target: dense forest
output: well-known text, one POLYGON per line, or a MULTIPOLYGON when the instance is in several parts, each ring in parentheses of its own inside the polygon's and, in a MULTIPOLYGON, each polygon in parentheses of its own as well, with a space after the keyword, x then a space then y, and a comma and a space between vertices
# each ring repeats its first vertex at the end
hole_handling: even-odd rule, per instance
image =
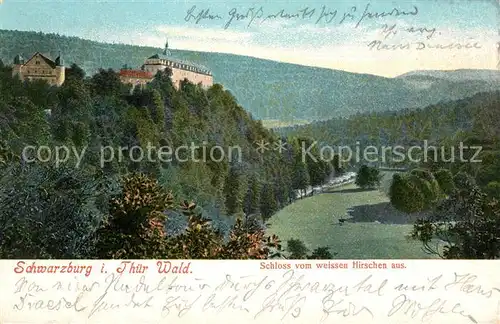
POLYGON ((65 83, 60 87, 51 87, 43 82, 22 82, 11 77, 11 67, 0 64, 0 258, 266 258, 278 253, 281 247, 276 237, 265 237, 263 222, 279 209, 296 199, 296 191, 311 185, 323 184, 332 174, 343 172, 338 162, 301 158, 300 143, 309 139, 281 138, 265 128, 238 104, 235 98, 218 83, 208 90, 184 81, 178 91, 172 86, 169 70, 159 73, 145 89, 133 89, 121 83, 114 70, 101 70, 89 78, 75 63, 67 72, 65 83), (136 157, 131 147, 141 148, 156 157, 162 147, 177 148, 192 143, 199 146, 184 156, 166 160, 136 157), (203 159, 204 150, 211 151, 215 147, 223 148, 236 147, 240 150, 230 159, 228 154, 203 159), (258 142, 275 143, 281 139, 286 150, 258 152, 254 144, 258 142), (131 150, 103 162, 103 148, 119 149, 125 147, 131 150), (56 162, 56 154, 65 152, 64 162, 56 162), (38 150, 42 145, 52 150, 38 150))
MULTIPOLYGON (((381 166, 392 168, 397 167, 406 171, 394 174, 388 193, 393 207, 409 215, 418 215, 411 237, 422 242, 426 251, 444 258, 489 259, 500 257, 500 162, 500 119, 498 112, 500 105, 500 92, 479 93, 472 97, 419 109, 394 112, 358 114, 349 118, 339 118, 307 125, 278 129, 282 136, 312 136, 322 145, 358 146, 362 149, 372 146, 379 148, 384 147, 420 148, 412 158, 396 162, 390 159, 381 163, 371 163, 371 167, 366 167, 367 161, 356 161, 362 171, 369 175, 363 179, 357 179, 357 184, 369 181, 370 172, 376 174, 381 166)), ((376 176, 372 183, 379 181, 376 176)))
MULTIPOLYGON (((392 78, 278 62, 250 57, 219 53, 209 53, 180 50, 175 49, 175 43, 170 42, 172 55, 177 58, 187 60, 204 65, 212 70, 215 81, 221 84, 237 98, 240 104, 257 119, 277 119, 287 124, 304 121, 322 120, 369 111, 381 112, 388 110, 412 109, 451 100, 456 100, 468 97, 482 91, 500 90, 500 71, 487 74, 480 70, 454 71, 438 74, 408 75, 392 78)), ((54 58, 58 56, 60 51, 67 62, 75 62, 89 75, 93 75, 101 68, 121 69, 124 65, 139 68, 147 57, 163 50, 159 48, 135 46, 123 44, 106 44, 74 37, 33 32, 0 30, 0 57, 6 64, 10 64, 16 55, 20 54, 29 59, 37 50, 54 58)))
MULTIPOLYGON (((178 91, 172 86, 169 70, 158 74, 145 89, 133 89, 121 83, 115 69, 100 69, 94 74, 86 76, 85 70, 74 63, 67 71, 66 80, 62 87, 51 87, 42 82, 23 82, 12 77, 11 66, 0 61, 0 258, 196 258, 243 259, 282 257, 330 258, 327 247, 317 246, 311 255, 293 252, 289 256, 284 252, 278 236, 267 237, 265 223, 274 213, 288 205, 311 186, 319 186, 349 169, 362 171, 368 178, 355 180, 360 187, 373 189, 379 185, 379 172, 372 168, 399 167, 407 171, 395 173, 388 193, 393 207, 405 213, 423 215, 415 224, 411 237, 422 242, 427 250, 444 258, 498 258, 500 238, 500 122, 498 114, 500 91, 479 93, 464 99, 439 103, 422 108, 364 112, 300 126, 269 130, 237 101, 233 93, 219 83, 206 90, 185 80, 178 91), (345 156, 338 151, 325 161, 321 152, 325 146, 370 146, 435 147, 416 153, 420 157, 427 154, 439 158, 421 162, 391 160, 375 163, 358 160, 345 161, 345 156), (464 162, 450 157, 460 145, 480 147, 479 163, 464 162), (184 147, 183 155, 167 161, 159 158, 165 148, 174 149, 184 147), (445 248, 433 247, 437 238, 445 248), (219 153, 207 158, 206 151, 219 153), (304 156, 304 147, 311 149, 304 156)), ((300 236, 286 245, 301 248, 300 236)), ((475 156, 475 150, 465 150, 465 158, 475 156)))
MULTIPOLYGON (((426 140, 432 143, 436 143, 459 134, 472 131, 474 121, 481 122, 476 117, 478 113, 484 114, 487 108, 491 110, 498 105, 499 92, 483 92, 467 98, 455 101, 450 101, 428 106, 424 108, 404 109, 397 111, 369 112, 355 114, 347 118, 335 118, 306 125, 283 127, 279 129, 279 133, 311 136, 320 141, 326 142, 332 145, 353 145, 357 141, 374 145, 408 145, 415 142, 421 143, 426 140)), ((476 131, 481 131, 481 125, 477 124, 476 131)), ((493 125, 493 120, 487 122, 493 125)))

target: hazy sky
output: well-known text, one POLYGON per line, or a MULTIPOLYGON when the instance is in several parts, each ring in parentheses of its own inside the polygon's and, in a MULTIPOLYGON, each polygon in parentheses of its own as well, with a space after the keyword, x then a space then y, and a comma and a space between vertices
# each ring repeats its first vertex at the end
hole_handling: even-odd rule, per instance
POLYGON ((494 1, 481 0, 363 1, 283 1, 219 0, 209 1, 137 0, 111 1, 89 0, 72 1, 66 0, 4 0, 0 7, 0 29, 29 30, 56 33, 101 41, 162 47, 167 37, 171 48, 240 54, 288 62, 387 76, 395 76, 412 70, 425 69, 448 69, 471 68, 495 69, 498 60, 496 44, 499 40, 499 10, 494 1), (194 17, 187 19, 188 12, 194 5, 193 16, 208 8, 215 19, 203 19, 196 23, 194 17), (383 34, 384 24, 390 29, 394 24, 395 34, 383 34), (385 44, 404 47, 395 50, 381 48, 385 44), (428 48, 437 44, 454 48, 438 49, 428 48), (281 8, 284 16, 298 14, 299 18, 279 17, 281 8), (331 14, 321 17, 323 12, 328 13, 336 11, 336 15, 331 14), (473 48, 464 48, 468 42, 473 48), (235 12, 241 15, 239 22, 235 12), (227 27, 231 16, 235 16, 227 27), (255 8, 248 15, 249 8, 255 8), (463 46, 460 50, 457 43, 463 46), (254 19, 250 22, 253 13, 254 19))

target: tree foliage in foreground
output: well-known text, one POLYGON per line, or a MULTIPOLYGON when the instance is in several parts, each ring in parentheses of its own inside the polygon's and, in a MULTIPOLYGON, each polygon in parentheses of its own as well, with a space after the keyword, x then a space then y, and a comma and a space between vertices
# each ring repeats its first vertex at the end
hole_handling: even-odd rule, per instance
POLYGON ((93 236, 107 210, 107 201, 109 194, 114 191, 112 179, 105 179, 100 175, 92 175, 82 170, 65 167, 56 168, 35 165, 9 165, 5 171, 9 176, 0 177, 0 258, 38 258, 42 259, 49 258, 62 259, 89 258, 95 243, 93 236))
POLYGON ((304 242, 298 239, 291 239, 287 241, 287 251, 289 252, 288 259, 318 259, 323 260, 332 259, 333 255, 330 252, 328 247, 319 247, 313 250, 311 254, 308 254, 309 250, 304 243, 304 242))
POLYGON ((500 203, 495 199, 489 199, 474 182, 472 178, 460 173, 456 178, 456 188, 446 199, 442 201, 431 215, 423 219, 418 220, 414 226, 412 237, 422 242, 427 252, 438 255, 443 258, 450 259, 495 259, 500 257, 500 203))
POLYGON ((209 220, 203 218, 195 203, 186 201, 176 204, 172 195, 161 187, 156 180, 140 174, 125 177, 122 193, 111 200, 110 213, 103 226, 97 231, 96 258, 105 258, 137 259, 150 258, 195 259, 265 259, 279 253, 281 246, 276 236, 266 237, 262 229, 252 228, 242 220, 238 219, 231 229, 227 239, 219 232, 212 227, 209 220), (187 220, 187 227, 179 236, 167 236, 165 229, 166 224, 169 220, 165 213, 169 210, 179 211, 187 220))

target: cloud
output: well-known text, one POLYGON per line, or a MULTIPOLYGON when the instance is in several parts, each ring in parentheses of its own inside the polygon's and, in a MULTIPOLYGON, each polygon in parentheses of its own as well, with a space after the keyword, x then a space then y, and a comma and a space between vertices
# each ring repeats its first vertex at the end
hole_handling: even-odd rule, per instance
POLYGON ((296 25, 294 21, 290 20, 271 20, 269 19, 257 24, 256 27, 257 25, 258 30, 263 31, 263 30, 276 31, 281 31, 285 29, 285 30, 291 28, 296 25))
POLYGON ((164 34, 169 37, 183 39, 206 41, 242 41, 251 39, 254 35, 254 34, 250 32, 242 32, 238 31, 228 30, 213 28, 194 27, 176 26, 158 26, 155 28, 157 32, 164 34))
MULTIPOLYGON (((352 72, 373 74, 392 77, 402 74, 411 70, 433 69, 488 68, 495 69, 497 61, 496 43, 500 40, 496 30, 476 28, 464 30, 450 29, 439 29, 434 32, 431 39, 425 38, 431 34, 429 30, 415 31, 411 33, 406 30, 410 25, 396 21, 398 33, 385 39, 380 27, 376 28, 365 26, 354 27, 352 23, 338 26, 322 26, 311 24, 296 25, 287 21, 271 21, 266 24, 257 25, 251 31, 247 30, 190 27, 157 25, 151 32, 131 33, 115 36, 114 40, 138 45, 163 47, 166 37, 173 48, 198 51, 229 53, 305 65, 338 69, 352 72), (456 42, 478 42, 482 49, 440 50, 432 49, 420 50, 386 49, 382 50, 370 49, 367 44, 375 40, 380 40, 388 44, 400 44, 424 41, 429 44, 448 44, 456 42)), ((113 36, 107 35, 108 39, 113 36)))

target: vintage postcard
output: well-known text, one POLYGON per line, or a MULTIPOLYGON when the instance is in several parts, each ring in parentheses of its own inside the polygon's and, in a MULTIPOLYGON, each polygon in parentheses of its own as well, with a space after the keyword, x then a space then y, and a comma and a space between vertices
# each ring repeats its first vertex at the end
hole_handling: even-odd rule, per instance
POLYGON ((500 185, 500 4, 497 0, 333 1, 202 1, 0 0, 0 259, 2 297, 0 323, 105 322, 111 319, 125 323, 217 321, 352 322, 408 323, 431 321, 438 323, 500 323, 500 265, 500 185))

